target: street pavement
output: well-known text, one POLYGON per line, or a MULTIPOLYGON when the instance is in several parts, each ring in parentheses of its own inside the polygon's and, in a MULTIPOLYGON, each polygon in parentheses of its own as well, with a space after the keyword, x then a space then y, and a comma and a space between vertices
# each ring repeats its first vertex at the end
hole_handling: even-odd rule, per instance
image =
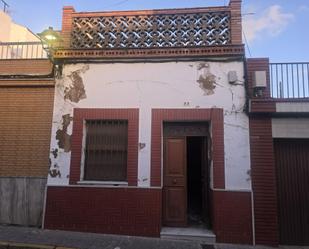
MULTIPOLYGON (((270 249, 271 247, 256 246, 256 247, 240 245, 222 244, 217 244, 213 246, 202 244, 198 242, 158 239, 160 238, 150 238, 126 236, 109 235, 63 231, 47 230, 42 230, 37 228, 33 228, 14 226, 8 226, 0 225, 0 241, 2 244, 0 242, 0 249, 5 248, 36 248, 23 246, 17 247, 9 247, 4 245, 8 243, 19 243, 39 245, 48 245, 52 248, 60 248, 95 249, 215 249, 270 249)), ((279 247, 283 249, 309 249, 309 247, 279 247)))

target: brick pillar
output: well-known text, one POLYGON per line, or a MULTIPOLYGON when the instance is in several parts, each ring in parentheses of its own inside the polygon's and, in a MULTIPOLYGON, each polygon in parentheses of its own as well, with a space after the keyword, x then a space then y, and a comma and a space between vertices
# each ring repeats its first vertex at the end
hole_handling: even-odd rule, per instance
POLYGON ((266 71, 266 73, 267 87, 264 89, 263 90, 262 98, 270 98, 270 82, 269 63, 269 59, 267 58, 254 58, 250 59, 247 59, 247 69, 248 89, 248 94, 250 98, 256 98, 254 95, 253 83, 254 73, 256 71, 266 71))
POLYGON ((230 0, 229 6, 231 14, 231 40, 232 44, 242 44, 242 26, 241 7, 241 0, 230 0))
POLYGON ((63 41, 62 45, 64 48, 68 48, 70 47, 70 43, 72 26, 72 15, 75 11, 74 7, 70 6, 65 6, 63 9, 62 26, 62 30, 61 32, 63 41))
POLYGON ((256 117, 250 117, 249 124, 250 122, 250 138, 251 160, 251 167, 252 185, 254 197, 254 207, 255 229, 255 238, 256 244, 278 246, 279 241, 278 234, 278 217, 277 198, 276 175, 276 171, 274 153, 272 133, 272 125, 270 117, 264 117, 258 116, 256 117))
POLYGON ((225 189, 225 170, 224 147, 224 116, 223 111, 222 109, 214 108, 211 112, 212 135, 213 149, 212 147, 213 159, 213 187, 216 188, 225 189))

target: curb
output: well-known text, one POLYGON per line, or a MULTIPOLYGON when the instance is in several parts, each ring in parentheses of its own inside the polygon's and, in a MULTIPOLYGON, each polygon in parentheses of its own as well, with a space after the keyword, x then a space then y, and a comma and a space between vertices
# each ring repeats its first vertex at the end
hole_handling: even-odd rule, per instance
POLYGON ((32 244, 18 243, 8 242, 0 241, 0 249, 76 249, 78 248, 74 248, 62 247, 54 246, 38 244, 32 244))

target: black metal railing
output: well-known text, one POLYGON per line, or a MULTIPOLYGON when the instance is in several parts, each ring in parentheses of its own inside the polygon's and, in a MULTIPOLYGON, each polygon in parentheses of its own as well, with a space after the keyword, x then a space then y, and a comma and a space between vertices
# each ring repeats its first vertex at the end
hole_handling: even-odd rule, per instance
POLYGON ((297 63, 269 63, 270 75, 270 81, 271 97, 276 98, 309 98, 309 62, 301 62, 297 63))
POLYGON ((0 42, 0 60, 13 59, 43 59, 48 58, 47 53, 43 46, 41 42, 0 42))

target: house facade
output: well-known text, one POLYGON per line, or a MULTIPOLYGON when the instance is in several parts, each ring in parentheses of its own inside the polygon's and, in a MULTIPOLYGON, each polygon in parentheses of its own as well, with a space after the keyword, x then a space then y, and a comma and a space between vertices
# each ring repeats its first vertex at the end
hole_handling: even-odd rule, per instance
POLYGON ((245 59, 241 22, 241 0, 231 0, 228 6, 203 8, 143 11, 105 12, 76 12, 73 7, 64 7, 62 32, 63 46, 54 53, 55 62, 62 70, 62 75, 56 79, 51 145, 51 173, 48 178, 44 222, 44 228, 144 236, 169 237, 171 227, 180 229, 199 227, 207 228, 209 238, 218 242, 276 245, 281 244, 308 244, 308 226, 301 221, 306 220, 308 199, 304 194, 308 188, 304 175, 308 177, 308 63, 288 64, 272 64, 266 59, 245 59), (295 201, 295 195, 300 197, 295 201))
POLYGON ((186 227, 195 222, 207 224, 213 231, 218 241, 231 241, 243 243, 252 243, 252 192, 250 171, 249 118, 246 112, 244 49, 241 38, 241 1, 231 1, 229 6, 209 8, 144 11, 87 13, 77 12, 71 7, 64 7, 62 32, 63 48, 55 51, 54 58, 62 66, 62 76, 56 79, 53 121, 51 140, 51 173, 48 178, 44 227, 46 228, 159 237, 162 227, 186 227))
MULTIPOLYGON (((191 236, 210 242, 273 245, 283 244, 308 245, 308 211, 309 143, 309 82, 308 63, 271 63, 266 58, 246 59, 242 39, 241 0, 231 0, 228 6, 185 9, 108 12, 76 12, 73 7, 63 7, 61 46, 52 51, 53 68, 47 58, 29 58, 31 49, 24 49, 19 58, 6 57, 1 63, 0 87, 5 90, 3 97, 3 128, 16 126, 15 132, 1 141, 3 150, 7 155, 1 163, 2 190, 13 176, 23 183, 42 176, 42 182, 32 186, 40 186, 40 202, 29 201, 43 212, 42 228, 127 235, 173 238, 175 229, 188 236, 187 231, 199 231, 191 236), (14 143, 36 152, 28 168, 21 146, 13 153, 14 143), (44 207, 42 199, 47 174, 44 207)), ((1 210, 9 210, 6 200, 0 203, 1 210)), ((19 193, 32 188, 21 186, 16 188, 19 193)), ((32 225, 0 220, 1 223, 32 225)), ((1 43, 8 52, 13 46, 1 43)))

